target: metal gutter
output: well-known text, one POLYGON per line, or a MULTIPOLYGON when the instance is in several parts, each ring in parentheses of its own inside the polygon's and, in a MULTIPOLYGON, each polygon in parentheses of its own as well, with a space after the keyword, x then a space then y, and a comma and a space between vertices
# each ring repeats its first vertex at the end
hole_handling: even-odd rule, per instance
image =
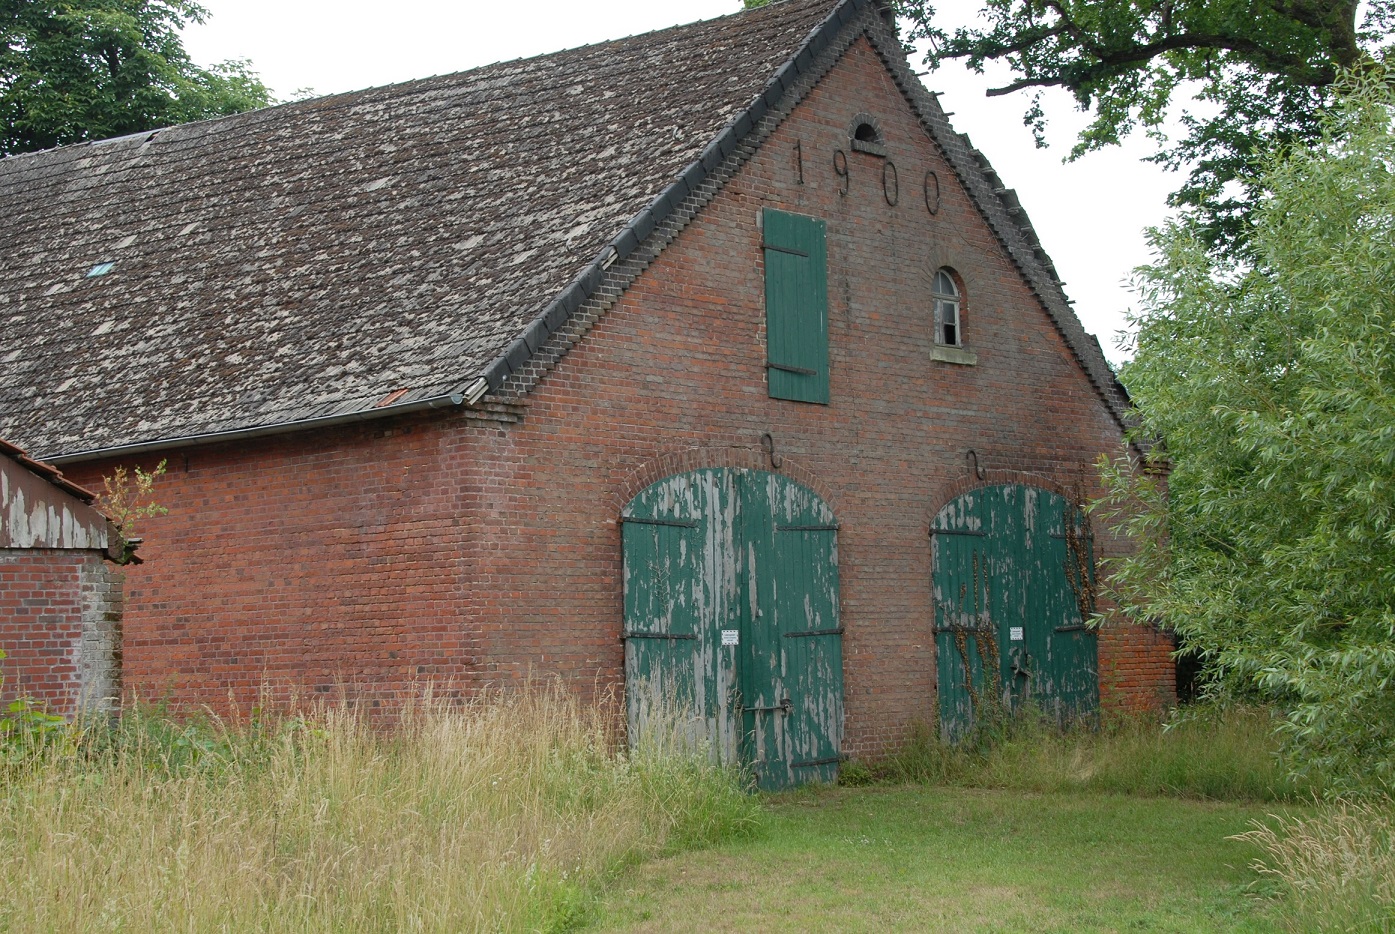
POLYGON ((483 393, 478 381, 465 393, 459 392, 393 405, 328 416, 321 416, 278 423, 92 449, 64 454, 45 455, 37 458, 51 464, 67 464, 111 457, 151 453, 207 444, 258 438, 304 430, 316 429, 464 404, 468 401, 472 405, 483 393))

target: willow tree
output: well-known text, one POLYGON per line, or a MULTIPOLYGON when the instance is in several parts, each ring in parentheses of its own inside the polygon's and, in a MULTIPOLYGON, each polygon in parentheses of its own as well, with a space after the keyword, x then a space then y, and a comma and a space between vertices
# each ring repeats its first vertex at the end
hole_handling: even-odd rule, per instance
POLYGON ((1144 310, 1137 317, 1134 356, 1120 374, 1138 410, 1138 438, 1160 441, 1171 469, 1165 496, 1155 474, 1120 463, 1111 468, 1112 496, 1101 508, 1131 535, 1138 551, 1114 565, 1112 580, 1125 614, 1168 624, 1207 658, 1217 676, 1263 695, 1282 707, 1293 765, 1319 769, 1341 787, 1371 784, 1395 792, 1395 131, 1395 97, 1390 76, 1373 71, 1340 87, 1338 99, 1319 119, 1316 142, 1269 158, 1256 177, 1266 195, 1255 205, 1247 260, 1219 258, 1207 248, 1199 219, 1180 220, 1152 234, 1159 261, 1139 271, 1144 310))

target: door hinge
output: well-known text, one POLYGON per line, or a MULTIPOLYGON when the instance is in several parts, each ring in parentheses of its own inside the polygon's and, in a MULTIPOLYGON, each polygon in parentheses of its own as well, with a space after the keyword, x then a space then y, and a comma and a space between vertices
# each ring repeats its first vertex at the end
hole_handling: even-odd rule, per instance
POLYGON ((689 528, 696 528, 699 524, 695 521, 659 519, 655 518, 622 516, 618 521, 622 523, 689 528))

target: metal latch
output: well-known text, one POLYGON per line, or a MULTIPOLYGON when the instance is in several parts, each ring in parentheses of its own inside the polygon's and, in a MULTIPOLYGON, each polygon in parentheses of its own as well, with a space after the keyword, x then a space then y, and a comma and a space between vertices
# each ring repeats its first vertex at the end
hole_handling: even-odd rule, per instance
POLYGON ((743 707, 744 712, 762 712, 781 711, 787 714, 792 711, 792 698, 786 697, 776 706, 750 707, 743 707))

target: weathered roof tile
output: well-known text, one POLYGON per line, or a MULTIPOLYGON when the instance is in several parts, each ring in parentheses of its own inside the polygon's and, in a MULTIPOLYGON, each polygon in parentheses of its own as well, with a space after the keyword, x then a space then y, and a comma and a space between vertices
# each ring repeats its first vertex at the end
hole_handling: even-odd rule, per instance
POLYGON ((406 386, 414 399, 453 392, 501 354, 637 213, 649 205, 758 94, 831 10, 832 0, 788 0, 756 11, 612 42, 421 81, 301 102, 207 122, 0 160, 0 357, 0 432, 48 455, 238 429, 372 408, 388 393, 406 386), (87 279, 90 268, 112 261, 110 273, 87 279))

